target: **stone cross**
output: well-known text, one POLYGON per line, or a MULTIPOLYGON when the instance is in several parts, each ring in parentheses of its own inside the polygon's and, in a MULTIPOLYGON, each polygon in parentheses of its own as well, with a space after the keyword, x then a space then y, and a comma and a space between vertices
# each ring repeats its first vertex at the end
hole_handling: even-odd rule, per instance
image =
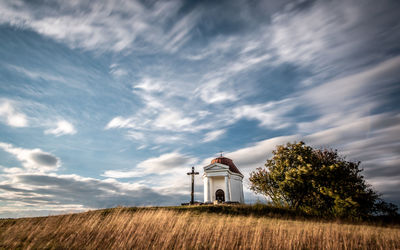
POLYGON ((199 172, 195 172, 194 169, 194 165, 192 168, 192 171, 187 173, 187 175, 191 175, 191 199, 190 204, 193 205, 194 203, 194 177, 195 175, 199 175, 199 172))

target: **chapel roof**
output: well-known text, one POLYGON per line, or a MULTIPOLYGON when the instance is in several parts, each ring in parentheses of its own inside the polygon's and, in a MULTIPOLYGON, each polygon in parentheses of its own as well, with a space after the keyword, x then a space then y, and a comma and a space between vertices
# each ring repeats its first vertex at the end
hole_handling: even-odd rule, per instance
POLYGON ((231 159, 221 156, 216 158, 211 161, 211 164, 216 163, 224 164, 225 165, 229 166, 229 170, 232 172, 237 173, 242 175, 241 173, 235 165, 231 159))

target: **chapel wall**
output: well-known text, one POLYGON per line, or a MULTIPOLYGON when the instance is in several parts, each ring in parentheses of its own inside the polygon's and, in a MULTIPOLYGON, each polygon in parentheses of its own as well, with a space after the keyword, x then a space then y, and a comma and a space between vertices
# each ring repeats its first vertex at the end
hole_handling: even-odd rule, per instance
POLYGON ((236 179, 232 178, 231 179, 231 201, 235 201, 240 202, 241 200, 241 189, 240 185, 242 185, 242 182, 236 179))

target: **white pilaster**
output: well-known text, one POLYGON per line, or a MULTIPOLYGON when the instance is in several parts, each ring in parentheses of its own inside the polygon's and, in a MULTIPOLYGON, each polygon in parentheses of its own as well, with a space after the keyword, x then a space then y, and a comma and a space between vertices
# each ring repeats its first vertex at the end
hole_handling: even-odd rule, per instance
POLYGON ((225 201, 228 202, 230 201, 230 192, 229 177, 227 176, 225 176, 225 201))
POLYGON ((229 200, 232 201, 233 200, 232 197, 232 190, 231 192, 232 188, 232 185, 231 187, 232 183, 231 178, 228 177, 229 192, 229 200))
POLYGON ((212 190, 211 187, 210 180, 211 179, 207 178, 208 193, 208 202, 209 202, 213 201, 211 199, 211 194, 212 190))
POLYGON ((206 192, 207 196, 207 201, 205 202, 211 202, 211 197, 210 193, 211 195, 210 181, 208 177, 207 178, 207 184, 206 182, 207 190, 207 194, 206 192))
POLYGON ((240 185, 240 193, 241 191, 240 196, 240 202, 243 203, 244 203, 244 197, 243 184, 241 180, 240 185))
POLYGON ((204 177, 203 182, 204 190, 203 188, 204 192, 204 202, 209 202, 209 192, 208 181, 208 177, 204 177))

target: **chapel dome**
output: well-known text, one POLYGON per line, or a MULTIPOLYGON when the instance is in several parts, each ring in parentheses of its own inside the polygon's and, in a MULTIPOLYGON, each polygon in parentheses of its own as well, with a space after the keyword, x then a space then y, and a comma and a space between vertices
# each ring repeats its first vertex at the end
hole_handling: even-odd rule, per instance
POLYGON ((231 159, 221 156, 216 158, 211 161, 211 164, 216 163, 224 164, 225 165, 229 166, 229 170, 232 172, 237 173, 242 175, 241 173, 235 165, 231 159))

